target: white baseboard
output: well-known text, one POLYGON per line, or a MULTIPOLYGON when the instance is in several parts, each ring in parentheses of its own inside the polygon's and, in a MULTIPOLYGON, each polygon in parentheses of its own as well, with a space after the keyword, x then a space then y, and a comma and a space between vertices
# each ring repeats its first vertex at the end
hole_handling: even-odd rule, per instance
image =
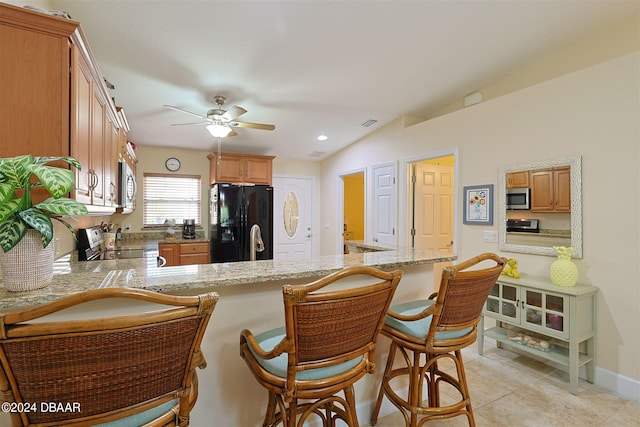
POLYGON ((605 369, 596 367, 596 384, 612 391, 624 398, 634 400, 640 403, 640 381, 633 379, 605 369))

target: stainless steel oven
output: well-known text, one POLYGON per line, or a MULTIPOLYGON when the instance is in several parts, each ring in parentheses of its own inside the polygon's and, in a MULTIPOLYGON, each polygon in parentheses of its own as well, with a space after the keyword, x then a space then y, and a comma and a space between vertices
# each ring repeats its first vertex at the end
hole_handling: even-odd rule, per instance
POLYGON ((99 226, 94 227, 79 229, 77 234, 78 246, 78 261, 106 260, 121 259, 144 258, 157 258, 157 249, 129 248, 130 247, 123 248, 117 247, 111 251, 104 248, 104 238, 103 233, 99 226))
POLYGON ((134 209, 137 190, 136 179, 134 173, 126 162, 119 162, 118 166, 119 172, 119 178, 118 182, 119 188, 119 207, 123 208, 125 211, 134 209))

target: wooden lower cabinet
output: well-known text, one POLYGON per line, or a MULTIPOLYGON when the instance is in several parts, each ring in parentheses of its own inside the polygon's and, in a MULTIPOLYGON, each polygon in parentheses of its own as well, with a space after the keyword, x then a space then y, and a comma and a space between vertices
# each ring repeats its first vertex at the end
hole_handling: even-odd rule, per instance
POLYGON ((171 266, 175 266, 179 265, 180 261, 179 254, 179 243, 159 243, 158 248, 159 256, 165 259, 166 263, 163 265, 166 267, 171 266))
POLYGON ((192 243, 180 243, 180 265, 202 264, 206 264, 210 262, 209 242, 196 242, 192 243))
POLYGON ((159 243, 158 248, 159 252, 159 256, 164 258, 166 262, 165 266, 191 265, 196 264, 210 264, 209 242, 189 242, 187 243, 159 243))

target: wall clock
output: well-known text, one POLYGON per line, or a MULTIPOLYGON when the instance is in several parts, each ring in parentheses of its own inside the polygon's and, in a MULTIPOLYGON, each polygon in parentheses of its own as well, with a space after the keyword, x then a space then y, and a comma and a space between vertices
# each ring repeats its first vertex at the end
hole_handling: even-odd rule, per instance
POLYGON ((165 162, 165 167, 170 171, 174 172, 180 169, 181 165, 180 161, 176 158, 174 157, 170 157, 172 158, 168 158, 165 162))

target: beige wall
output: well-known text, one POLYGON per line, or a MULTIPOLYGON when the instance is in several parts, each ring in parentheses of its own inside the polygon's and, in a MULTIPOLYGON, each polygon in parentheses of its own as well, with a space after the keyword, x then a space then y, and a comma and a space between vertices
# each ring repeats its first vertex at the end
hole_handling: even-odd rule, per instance
MULTIPOLYGON (((459 176, 456 181, 459 190, 468 185, 497 183, 498 169, 505 165, 577 155, 582 155, 583 224, 584 258, 577 261, 581 282, 596 285, 600 290, 597 303, 597 363, 600 380, 606 380, 608 373, 616 373, 637 386, 640 376, 640 336, 636 327, 640 320, 639 207, 640 181, 638 171, 639 160, 640 74, 640 55, 636 51, 519 91, 406 128, 397 120, 323 162, 322 185, 331 187, 340 173, 367 165, 369 172, 374 165, 454 148, 458 148, 459 176)), ((482 230, 498 228, 463 225, 461 215, 457 219, 457 253, 462 260, 484 251, 500 252, 497 244, 483 242, 482 230)), ((322 221, 327 227, 322 244, 323 254, 335 251, 338 224, 334 224, 337 202, 333 195, 325 194, 322 201, 322 221)), ((521 272, 547 277, 552 257, 517 254, 503 254, 518 257, 521 272)), ((368 213, 374 208, 369 202, 368 213)))
MULTIPOLYGON (((640 14, 636 13, 610 26, 605 27, 584 39, 578 40, 557 50, 551 54, 520 69, 501 80, 481 89, 482 96, 485 101, 552 79, 613 58, 637 51, 640 47, 639 23, 640 19, 640 14)), ((463 100, 459 100, 429 115, 428 118, 433 118, 463 108, 463 100)))
MULTIPOLYGON (((210 162, 207 158, 209 151, 192 150, 176 148, 169 148, 146 145, 138 145, 137 153, 138 163, 136 167, 136 177, 139 189, 136 199, 136 209, 132 214, 113 215, 111 220, 122 225, 131 224, 131 232, 140 232, 143 228, 143 191, 142 182, 144 173, 169 173, 165 167, 165 160, 170 157, 177 157, 181 162, 181 167, 177 174, 200 175, 202 180, 202 200, 201 219, 203 226, 207 232, 208 214, 208 198, 210 162)), ((273 175, 290 175, 311 176, 317 181, 320 175, 320 162, 315 162, 275 158, 273 164, 273 175)), ((314 200, 314 206, 318 206, 318 200, 314 200)))
POLYGON ((202 202, 201 207, 201 223, 206 226, 208 219, 207 193, 209 186, 209 161, 207 157, 209 151, 193 150, 146 146, 137 145, 136 155, 138 160, 136 167, 136 179, 138 186, 138 191, 136 197, 136 210, 130 214, 113 215, 112 219, 115 223, 120 223, 123 228, 126 223, 131 225, 130 232, 140 232, 143 228, 143 173, 156 173, 196 175, 201 177, 202 202), (177 157, 181 162, 181 168, 176 172, 169 172, 165 167, 165 161, 170 157, 177 157))

